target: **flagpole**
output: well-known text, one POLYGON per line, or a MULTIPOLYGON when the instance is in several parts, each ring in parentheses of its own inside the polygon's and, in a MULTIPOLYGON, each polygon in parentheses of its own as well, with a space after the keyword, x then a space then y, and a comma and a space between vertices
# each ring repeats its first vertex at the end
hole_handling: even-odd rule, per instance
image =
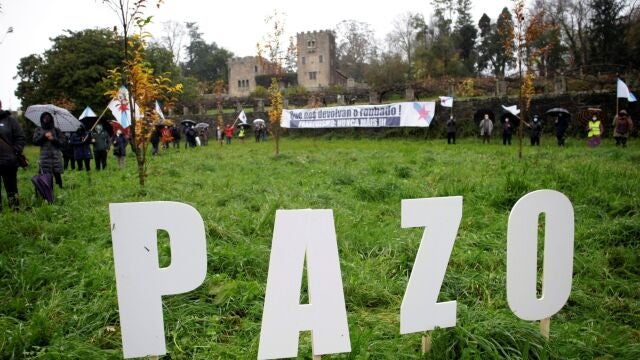
POLYGON ((94 124, 82 140, 82 142, 84 142, 100 121, 103 116, 106 112, 109 107, 107 106, 100 115, 94 124))

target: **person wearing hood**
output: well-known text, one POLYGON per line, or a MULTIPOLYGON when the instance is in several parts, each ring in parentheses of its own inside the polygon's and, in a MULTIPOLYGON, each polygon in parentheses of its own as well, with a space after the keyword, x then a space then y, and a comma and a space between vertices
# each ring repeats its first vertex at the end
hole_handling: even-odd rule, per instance
POLYGON ((540 138, 542 130, 542 125, 539 119, 538 115, 534 115, 534 118, 531 124, 527 124, 527 126, 531 129, 530 132, 530 138, 531 146, 540 146, 540 138))
POLYGON ((18 122, 12 117, 10 111, 6 111, 2 110, 2 104, 0 101, 0 197, 0 211, 2 208, 2 185, 3 183, 8 200, 8 205, 15 210, 19 206, 17 180, 18 163, 17 156, 22 153, 26 142, 24 133, 18 122))
POLYGON ((503 145, 511 145, 512 135, 512 125, 508 117, 504 120, 503 129, 503 145))
POLYGON ((41 126, 36 129, 33 136, 33 142, 40 147, 40 153, 39 164, 41 172, 52 174, 57 185, 62 189, 62 179, 61 175, 64 171, 61 150, 65 137, 61 130, 54 126, 54 119, 52 114, 48 112, 43 112, 40 117, 40 122, 41 126))
POLYGON ((616 115, 613 122, 614 132, 614 138, 616 141, 616 146, 626 147, 628 137, 631 132, 633 128, 633 123, 626 110, 620 110, 617 116, 616 115))
POLYGON ((450 144, 455 144, 456 142, 456 123, 455 119, 453 115, 450 115, 450 117, 446 124, 447 130, 447 143, 450 144))
POLYGON ((69 143, 73 146, 74 152, 74 157, 77 163, 77 170, 82 171, 83 169, 83 164, 86 171, 90 171, 90 163, 93 156, 91 152, 90 144, 92 141, 91 134, 87 133, 83 125, 81 125, 71 136, 69 143))
POLYGON ((110 146, 110 137, 108 133, 101 124, 95 126, 95 130, 92 135, 93 139, 92 138, 94 156, 95 160, 95 166, 97 171, 106 169, 107 161, 107 156, 110 146))
POLYGON ((121 170, 125 167, 126 153, 126 148, 128 140, 123 134, 122 130, 118 129, 115 136, 113 141, 114 147, 113 153, 115 157, 116 155, 118 166, 121 170))

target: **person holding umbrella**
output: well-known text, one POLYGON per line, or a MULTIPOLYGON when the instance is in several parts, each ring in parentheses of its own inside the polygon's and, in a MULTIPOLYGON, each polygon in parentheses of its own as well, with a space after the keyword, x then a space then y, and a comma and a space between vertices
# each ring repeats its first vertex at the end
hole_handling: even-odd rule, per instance
POLYGON ((35 131, 33 138, 33 142, 40 147, 40 155, 39 162, 40 172, 51 174, 54 178, 57 185, 61 188, 63 187, 61 174, 64 172, 61 150, 65 137, 60 129, 54 126, 54 119, 52 114, 45 111, 40 116, 40 126, 35 131))
POLYGON ((24 133, 18 122, 12 117, 10 111, 3 111, 1 100, 0 102, 0 177, 2 181, 0 183, 0 211, 2 207, 1 187, 3 182, 8 201, 9 207, 16 210, 19 206, 17 180, 18 156, 21 155, 26 142, 24 133))

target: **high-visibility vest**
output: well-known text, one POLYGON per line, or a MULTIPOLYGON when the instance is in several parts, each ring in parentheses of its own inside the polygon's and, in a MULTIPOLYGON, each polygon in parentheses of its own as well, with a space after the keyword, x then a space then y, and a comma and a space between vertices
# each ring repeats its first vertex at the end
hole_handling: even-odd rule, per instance
POLYGON ((601 135, 600 124, 601 124, 599 120, 594 120, 596 121, 589 121, 588 126, 589 131, 588 133, 588 137, 597 136, 601 135))

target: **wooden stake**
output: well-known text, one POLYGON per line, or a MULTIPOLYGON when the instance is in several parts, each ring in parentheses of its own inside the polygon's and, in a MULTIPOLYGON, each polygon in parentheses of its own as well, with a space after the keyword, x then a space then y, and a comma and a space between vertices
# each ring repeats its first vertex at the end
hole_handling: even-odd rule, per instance
POLYGON ((430 332, 429 334, 423 336, 422 339, 422 353, 425 354, 430 353, 432 346, 432 340, 430 332))
POLYGON ((541 335, 545 337, 548 341, 549 340, 550 332, 550 318, 547 318, 540 321, 540 331, 541 335))
POLYGON ((150 356, 150 360, 158 360, 159 358, 160 357, 156 355, 154 356, 150 356))
POLYGON ((321 360, 321 355, 313 355, 313 360, 321 360))

